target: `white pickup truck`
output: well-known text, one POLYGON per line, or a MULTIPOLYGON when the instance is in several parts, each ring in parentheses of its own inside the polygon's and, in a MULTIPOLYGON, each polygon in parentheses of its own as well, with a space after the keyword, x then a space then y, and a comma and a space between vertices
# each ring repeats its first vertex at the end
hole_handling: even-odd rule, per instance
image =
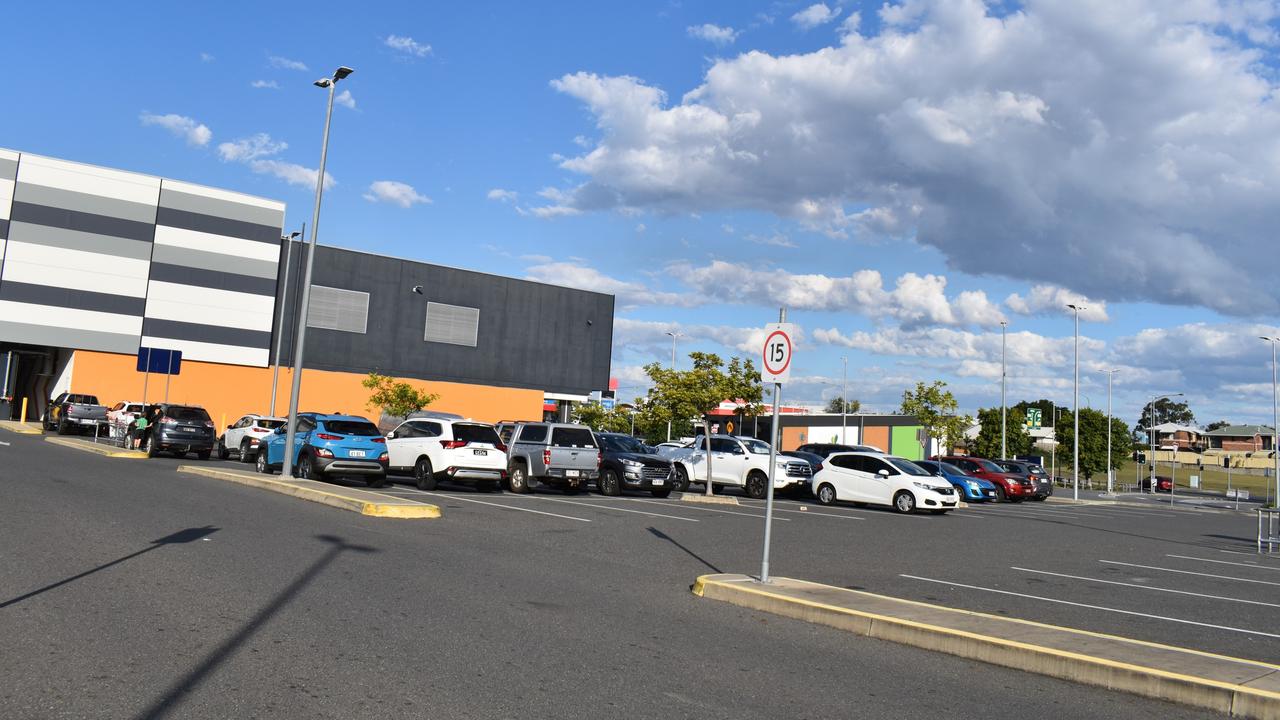
MULTIPOLYGON (((767 492, 769 453, 769 444, 753 438, 724 435, 713 435, 710 442, 712 483, 713 493, 727 486, 739 487, 750 498, 764 498, 767 492)), ((676 490, 685 491, 691 482, 707 482, 707 459, 706 444, 701 436, 678 448, 658 447, 658 454, 672 461, 676 477, 676 490)), ((775 492, 802 490, 808 486, 812 473, 810 465, 805 461, 778 454, 773 484, 775 492)))

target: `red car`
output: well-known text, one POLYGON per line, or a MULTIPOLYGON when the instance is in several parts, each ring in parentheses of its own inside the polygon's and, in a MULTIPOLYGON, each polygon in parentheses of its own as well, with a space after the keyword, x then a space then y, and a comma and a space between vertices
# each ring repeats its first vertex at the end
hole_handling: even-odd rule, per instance
MULTIPOLYGON (((1172 478, 1164 476, 1156 476, 1156 492, 1170 492, 1172 485, 1172 478)), ((1151 492, 1151 479, 1149 475, 1144 475, 1141 479, 1141 488, 1143 492, 1151 492)))
POLYGON ((929 459, 949 463, 974 476, 991 482, 996 488, 997 501, 1018 503, 1034 495, 1035 487, 1031 479, 1012 473, 1006 472, 995 463, 989 460, 970 456, 935 456, 929 459))

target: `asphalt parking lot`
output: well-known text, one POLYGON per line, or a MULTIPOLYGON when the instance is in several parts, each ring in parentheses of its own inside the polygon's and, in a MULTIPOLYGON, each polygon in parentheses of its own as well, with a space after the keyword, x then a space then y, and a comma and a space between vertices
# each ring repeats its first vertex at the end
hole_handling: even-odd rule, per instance
MULTIPOLYGON (((847 715, 855 702, 867 717, 939 716, 1204 717, 1197 711, 884 643, 694 598, 687 588, 700 573, 758 572, 764 503, 742 498, 735 508, 631 496, 485 493, 450 487, 424 494, 402 478, 387 494, 427 498, 445 511, 440 521, 375 520, 240 486, 174 472, 181 459, 114 460, 44 443, 38 437, 8 436, 0 482, 5 585, 14 597, 0 601, 0 632, 15 639, 0 670, 18 681, 0 694, 12 717, 253 716, 289 708, 296 717, 597 717, 607 713, 638 717, 830 717, 847 715), (119 693, 127 685, 150 693, 119 693)), ((772 571, 778 575, 1273 662, 1279 660, 1273 591, 1280 583, 1280 561, 1252 554, 1252 517, 1204 510, 1032 504, 976 507, 936 518, 783 499, 776 506, 772 571)))

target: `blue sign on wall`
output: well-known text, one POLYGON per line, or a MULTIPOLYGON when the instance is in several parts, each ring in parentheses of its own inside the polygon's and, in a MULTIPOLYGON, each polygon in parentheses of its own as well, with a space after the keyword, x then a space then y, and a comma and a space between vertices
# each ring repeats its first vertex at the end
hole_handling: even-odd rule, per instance
POLYGON ((137 371, 159 374, 174 375, 180 374, 182 357, 182 352, 178 350, 172 350, 153 348, 139 347, 137 358, 137 371))

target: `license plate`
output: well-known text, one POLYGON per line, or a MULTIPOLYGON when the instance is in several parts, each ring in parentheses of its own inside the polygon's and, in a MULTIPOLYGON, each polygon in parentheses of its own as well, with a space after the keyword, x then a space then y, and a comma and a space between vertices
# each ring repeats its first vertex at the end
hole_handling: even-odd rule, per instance
POLYGON ((652 481, 652 485, 656 487, 657 486, 662 486, 666 483, 663 479, 655 479, 652 481))
POLYGON ((565 470, 565 477, 579 477, 579 471, 577 470, 565 470))
POLYGON ((197 431, 197 427, 192 427, 184 426, 180 428, 184 432, 186 432, 193 433, 197 431))
POLYGON ((487 450, 481 449, 473 449, 474 455, 481 456, 487 456, 487 450))
POLYGON ((364 450, 349 450, 349 457, 356 457, 363 458, 366 454, 364 450))

